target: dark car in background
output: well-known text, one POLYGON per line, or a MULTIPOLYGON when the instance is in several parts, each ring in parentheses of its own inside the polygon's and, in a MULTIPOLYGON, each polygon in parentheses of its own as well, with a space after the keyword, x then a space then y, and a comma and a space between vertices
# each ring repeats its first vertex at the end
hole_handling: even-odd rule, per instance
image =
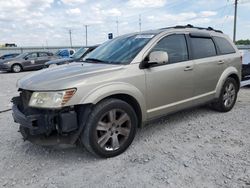
POLYGON ((97 46, 92 46, 90 47, 83 47, 77 50, 73 55, 68 58, 62 58, 49 61, 45 63, 44 68, 53 67, 59 65, 67 64, 73 62, 79 62, 79 61, 81 62, 83 58, 84 57, 89 53, 94 50, 97 46))
POLYGON ((1 56, 0 55, 0 60, 8 59, 13 58, 21 54, 17 53, 8 53, 10 54, 5 54, 1 56))
POLYGON ((250 50, 240 50, 240 52, 242 56, 242 78, 243 80, 250 79, 250 50))
POLYGON ((11 71, 16 73, 19 72, 26 70, 36 70, 40 69, 44 67, 44 63, 53 59, 58 58, 52 54, 54 53, 46 52, 28 52, 19 55, 14 58, 4 60, 0 61, 0 70, 5 71, 11 71))

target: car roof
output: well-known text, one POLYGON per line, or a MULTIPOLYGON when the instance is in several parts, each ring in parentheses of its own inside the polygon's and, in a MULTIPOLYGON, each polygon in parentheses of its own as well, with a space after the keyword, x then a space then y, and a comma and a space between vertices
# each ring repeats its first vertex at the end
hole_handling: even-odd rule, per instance
POLYGON ((29 52, 26 53, 50 53, 52 52, 44 51, 33 51, 29 52))
POLYGON ((133 33, 132 35, 135 34, 151 34, 156 35, 164 32, 179 31, 195 32, 204 33, 210 34, 213 33, 213 35, 223 35, 223 32, 219 30, 214 29, 211 27, 203 28, 205 27, 196 27, 192 25, 188 24, 189 25, 183 25, 185 26, 179 25, 171 27, 167 27, 153 30, 151 30, 140 32, 133 33))
POLYGON ((6 55, 15 55, 20 53, 6 53, 8 54, 3 54, 6 55))

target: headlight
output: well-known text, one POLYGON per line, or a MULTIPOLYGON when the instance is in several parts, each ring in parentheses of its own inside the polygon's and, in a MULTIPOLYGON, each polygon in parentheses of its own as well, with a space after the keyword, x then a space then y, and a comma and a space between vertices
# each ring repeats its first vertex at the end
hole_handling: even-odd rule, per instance
POLYGON ((7 61, 9 62, 4 62, 4 64, 10 64, 12 62, 7 61))
POLYGON ((33 107, 44 108, 59 108, 64 106, 71 98, 75 93, 76 91, 76 89, 69 89, 67 90, 51 92, 33 92, 29 102, 29 106, 33 107))

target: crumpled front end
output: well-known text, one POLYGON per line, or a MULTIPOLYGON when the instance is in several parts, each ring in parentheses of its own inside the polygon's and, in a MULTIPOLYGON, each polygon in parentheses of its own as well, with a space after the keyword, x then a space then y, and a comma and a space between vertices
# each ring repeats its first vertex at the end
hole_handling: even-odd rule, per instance
MULTIPOLYGON (((59 109, 45 109, 33 108, 28 105, 32 94, 32 91, 25 90, 21 90, 20 95, 21 96, 15 97, 12 100, 13 105, 12 109, 13 113, 12 114, 15 122, 20 124, 20 131, 23 136, 25 140, 28 140, 32 142, 38 143, 39 141, 46 140, 46 144, 48 144, 50 139, 51 144, 60 143, 74 143, 78 137, 77 134, 79 134, 81 122, 77 114, 80 113, 81 115, 81 108, 73 106, 74 107, 66 107, 59 109)), ((38 144, 43 144, 42 142, 38 144)))

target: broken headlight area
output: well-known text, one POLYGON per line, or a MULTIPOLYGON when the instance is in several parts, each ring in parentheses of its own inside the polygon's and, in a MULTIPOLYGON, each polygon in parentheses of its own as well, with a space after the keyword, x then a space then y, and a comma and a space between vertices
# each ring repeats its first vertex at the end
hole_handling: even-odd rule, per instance
POLYGON ((28 141, 29 137, 39 136, 44 136, 49 137, 54 136, 58 137, 59 136, 68 136, 78 131, 79 125, 77 114, 77 107, 65 107, 58 109, 51 109, 35 108, 28 106, 33 92, 24 90, 20 92, 20 96, 12 98, 13 105, 12 110, 14 110, 12 114, 15 122, 20 124, 20 130, 22 134, 25 132, 25 136, 28 141))

